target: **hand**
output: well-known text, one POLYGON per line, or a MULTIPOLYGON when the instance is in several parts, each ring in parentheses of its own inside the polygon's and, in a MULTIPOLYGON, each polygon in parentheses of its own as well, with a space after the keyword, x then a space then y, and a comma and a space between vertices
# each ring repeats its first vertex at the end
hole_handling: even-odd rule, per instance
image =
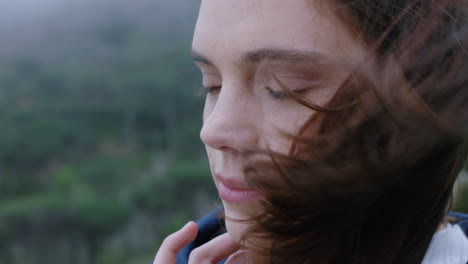
MULTIPOLYGON (((230 256, 225 263, 226 264, 251 264, 260 263, 254 261, 254 256, 252 251, 248 250, 239 250, 230 256)), ((264 263, 268 263, 266 262, 261 262, 264 263)))
MULTIPOLYGON (((238 248, 237 244, 228 233, 219 236, 192 251, 189 258, 189 264, 215 264, 233 254, 238 248)), ((153 264, 176 264, 176 255, 183 247, 195 239, 198 229, 197 225, 193 222, 188 222, 183 228, 167 237, 163 242, 154 260, 153 264)))

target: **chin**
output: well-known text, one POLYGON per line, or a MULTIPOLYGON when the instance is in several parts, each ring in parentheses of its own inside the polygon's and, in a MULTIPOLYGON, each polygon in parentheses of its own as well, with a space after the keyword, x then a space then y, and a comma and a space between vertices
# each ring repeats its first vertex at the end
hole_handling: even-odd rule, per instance
POLYGON ((227 219, 226 222, 226 227, 227 231, 231 236, 237 243, 240 243, 244 233, 248 226, 246 223, 241 223, 227 219))
POLYGON ((245 204, 240 204, 230 203, 223 201, 225 215, 226 217, 226 227, 227 231, 232 237, 236 242, 240 242, 244 233, 251 223, 248 221, 252 216, 253 212, 258 212, 259 204, 255 203, 245 204))

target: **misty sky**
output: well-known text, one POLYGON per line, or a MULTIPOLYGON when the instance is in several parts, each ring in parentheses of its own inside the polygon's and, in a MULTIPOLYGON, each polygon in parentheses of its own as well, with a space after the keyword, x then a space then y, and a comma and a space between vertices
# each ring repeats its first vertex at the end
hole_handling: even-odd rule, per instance
POLYGON ((126 23, 135 23, 145 30, 155 32, 168 30, 180 31, 187 35, 191 34, 198 6, 198 1, 187 0, 73 0, 1 0, 0 5, 0 56, 33 52, 39 53, 43 51, 62 48, 68 45, 73 45, 77 40, 85 42, 90 37, 87 33, 104 24, 119 21, 126 23))

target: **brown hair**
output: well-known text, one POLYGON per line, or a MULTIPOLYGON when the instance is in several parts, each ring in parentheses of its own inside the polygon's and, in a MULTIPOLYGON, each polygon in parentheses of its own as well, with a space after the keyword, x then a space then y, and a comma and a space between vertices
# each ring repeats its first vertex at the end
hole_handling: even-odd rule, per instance
POLYGON ((272 243, 267 248, 255 248, 270 256, 271 263, 357 263, 361 264, 420 263, 435 231, 446 212, 454 182, 467 154, 466 141, 468 118, 468 64, 467 57, 468 41, 467 2, 451 0, 334 0, 335 10, 370 47, 373 54, 367 61, 352 71, 331 100, 322 108, 292 93, 288 94, 300 103, 317 111, 304 125, 297 135, 289 135, 293 142, 290 153, 286 155, 266 150, 253 150, 248 157, 248 165, 245 170, 249 182, 264 192, 263 211, 252 217, 254 223, 247 232, 246 242, 264 239, 272 243))

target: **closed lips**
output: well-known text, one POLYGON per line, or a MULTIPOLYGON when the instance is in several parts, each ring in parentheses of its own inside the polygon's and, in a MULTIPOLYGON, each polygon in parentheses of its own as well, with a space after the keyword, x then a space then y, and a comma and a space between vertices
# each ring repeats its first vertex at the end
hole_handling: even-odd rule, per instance
POLYGON ((259 191, 255 189, 249 187, 245 182, 235 179, 225 178, 219 175, 216 175, 218 192, 221 199, 227 202, 236 203, 247 203, 252 202, 259 199, 261 195, 259 191))

